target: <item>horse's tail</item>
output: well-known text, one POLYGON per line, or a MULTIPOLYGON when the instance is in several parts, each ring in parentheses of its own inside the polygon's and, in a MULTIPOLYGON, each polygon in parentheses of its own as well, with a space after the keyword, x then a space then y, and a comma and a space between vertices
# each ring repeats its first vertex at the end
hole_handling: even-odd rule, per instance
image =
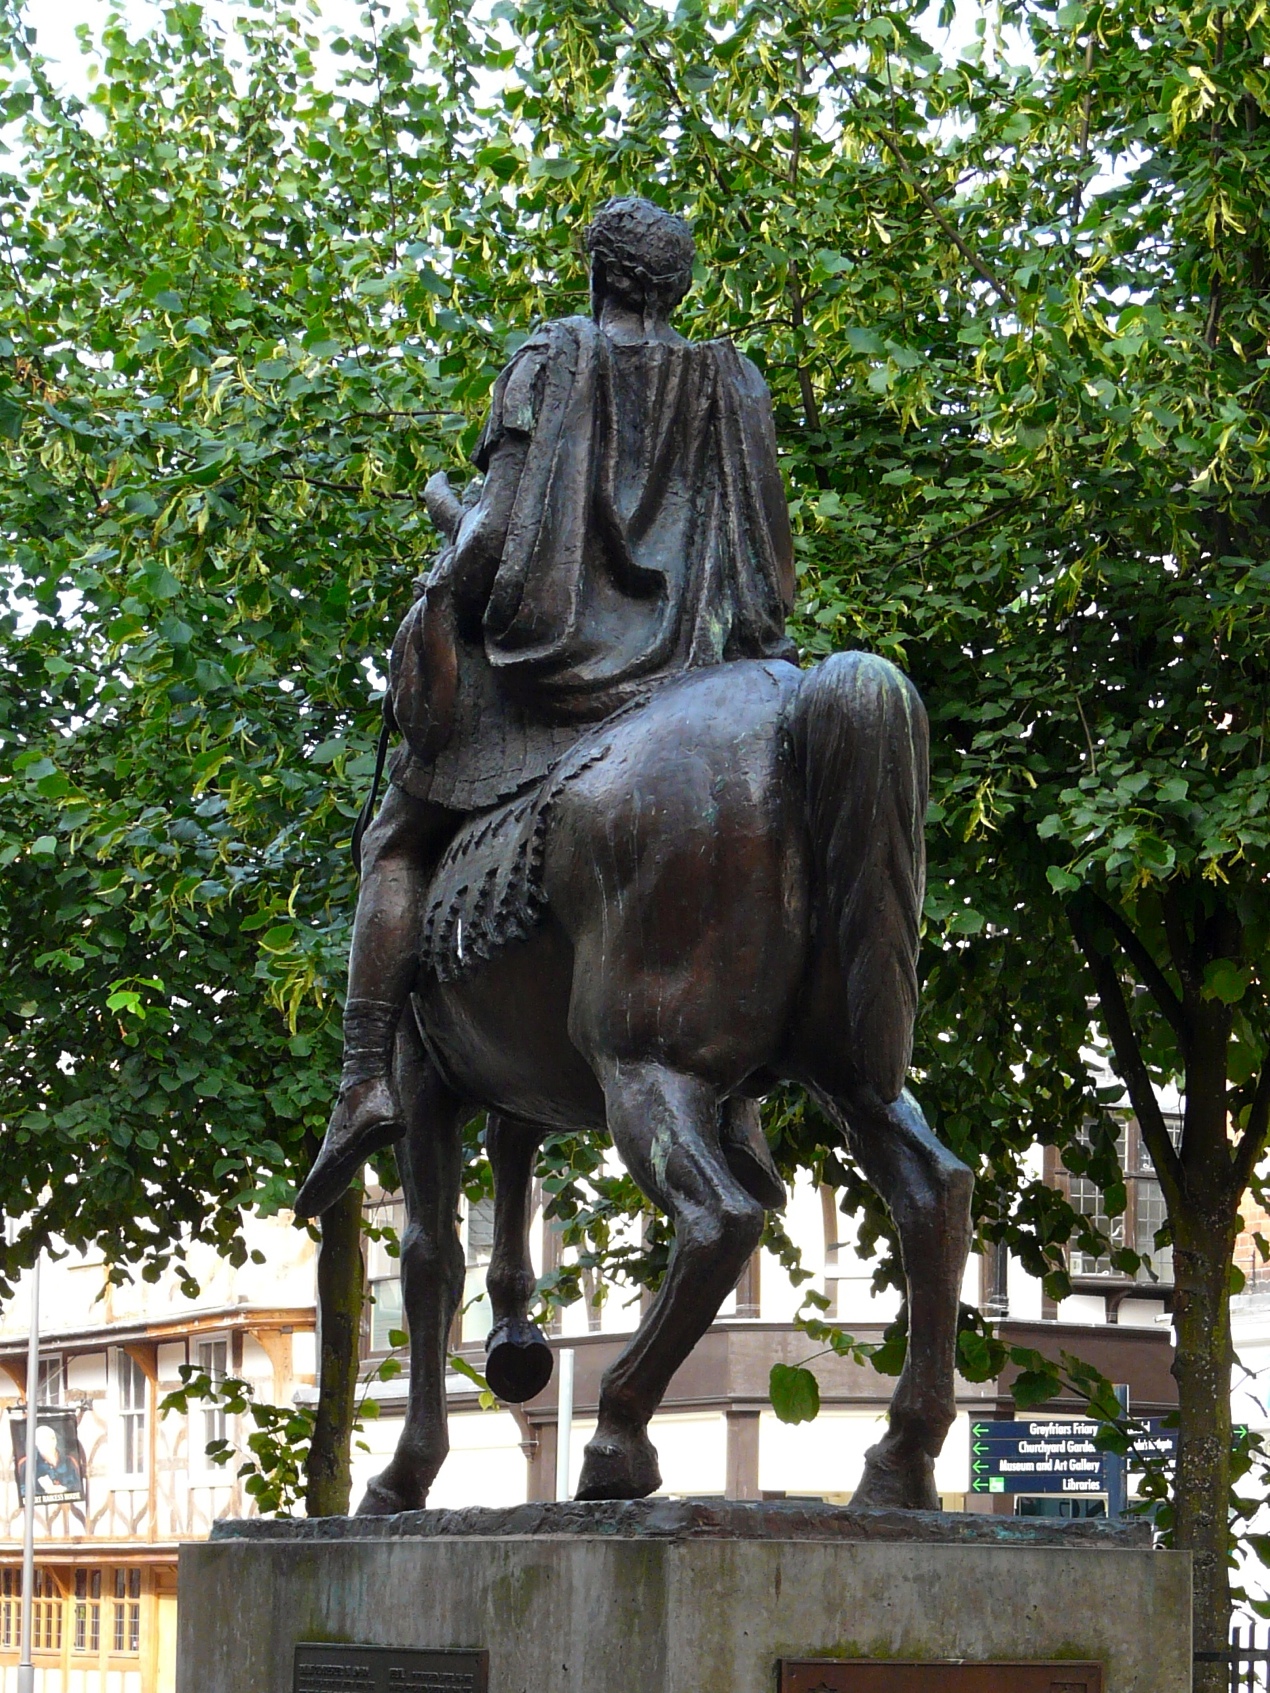
POLYGON ((817 909, 820 922, 833 928, 843 981, 852 1061, 860 1074, 888 1103, 900 1094, 910 1059, 917 998, 917 957, 925 878, 924 828, 928 786, 928 722, 916 689, 895 667, 875 655, 853 652, 831 656, 805 675, 794 697, 789 725, 816 864, 817 909))

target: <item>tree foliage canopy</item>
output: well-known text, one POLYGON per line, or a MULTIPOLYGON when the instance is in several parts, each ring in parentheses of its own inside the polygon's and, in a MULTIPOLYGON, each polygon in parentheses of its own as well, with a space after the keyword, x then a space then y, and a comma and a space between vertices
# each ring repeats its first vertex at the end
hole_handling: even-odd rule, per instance
MULTIPOLYGON (((53 1230, 157 1267, 183 1232, 231 1247, 242 1203, 283 1203, 327 1110, 351 883, 344 846, 368 775, 379 657, 434 544, 418 496, 428 474, 461 464, 497 370, 540 317, 587 309, 580 226, 609 193, 641 190, 691 217, 700 249, 698 284, 680 314, 688 335, 729 335, 763 367, 774 395, 801 570, 796 629, 808 655, 866 644, 908 667, 932 711, 934 771, 919 1090, 940 1134, 978 1169, 981 1226, 1064 1292, 1064 1243, 1090 1226, 1024 1169, 1037 1138, 1124 1203, 1092 1040, 1102 1040, 1144 1126, 1178 1237, 1179 1315, 1208 1328, 1208 1385, 1230 1364, 1225 1286, 1240 1194, 1255 1174, 1270 1112, 1266 771, 1268 41, 1260 4, 1001 0, 957 53, 914 0, 680 0, 534 0, 467 11, 433 0, 401 21, 376 4, 330 54, 292 0, 251 0, 225 37, 196 4, 176 0, 151 36, 108 25, 88 106, 54 92, 14 11, 4 12, 0 117, 12 148, 0 184, 0 537, 5 639, 0 664, 4 1205, 53 1230), (1170 1143, 1150 1085, 1176 1077, 1187 1089, 1182 1145, 1170 1143)), ((560 1207, 590 1221, 597 1250, 632 1191, 583 1180, 594 1151, 563 1141, 553 1151, 560 1207)), ((782 1156, 851 1178, 796 1102, 779 1120, 782 1156)))

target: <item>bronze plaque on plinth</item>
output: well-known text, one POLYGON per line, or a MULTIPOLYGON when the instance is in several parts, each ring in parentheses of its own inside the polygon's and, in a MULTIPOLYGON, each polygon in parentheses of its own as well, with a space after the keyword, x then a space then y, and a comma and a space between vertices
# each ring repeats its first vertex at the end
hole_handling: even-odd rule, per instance
POLYGON ((804 1660, 780 1660, 779 1693, 1102 1693, 1102 1672, 1099 1664, 1067 1662, 1036 1663, 985 1663, 971 1664, 804 1660))
POLYGON ((488 1693, 488 1653, 482 1650, 427 1650, 376 1646, 299 1643, 296 1647, 293 1693, 488 1693))

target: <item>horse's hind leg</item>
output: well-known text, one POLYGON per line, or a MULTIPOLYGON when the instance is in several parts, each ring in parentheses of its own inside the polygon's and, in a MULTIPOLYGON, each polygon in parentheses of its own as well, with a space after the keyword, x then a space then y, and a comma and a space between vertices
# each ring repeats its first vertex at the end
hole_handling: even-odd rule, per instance
POLYGON ((486 1380, 495 1396, 510 1403, 523 1403, 539 1394, 550 1380, 553 1364, 551 1349, 541 1331, 530 1321, 527 1313, 537 1285, 529 1255, 529 1232, 533 1170, 543 1131, 517 1120, 492 1113, 487 1117, 486 1146, 494 1176, 495 1208, 493 1250, 486 1281, 495 1322, 486 1341, 486 1380))
POLYGON ((972 1235, 970 1205, 974 1179, 969 1169, 936 1139, 908 1090, 886 1105, 871 1088, 863 1087, 854 1096, 820 1100, 845 1133, 865 1177, 886 1202, 896 1223, 908 1289, 908 1339, 906 1361, 889 1408, 888 1433, 866 1456, 865 1474, 852 1500, 857 1505, 939 1509, 939 1497, 934 1484, 934 1463, 955 1416, 955 1349, 960 1292, 972 1235))
POLYGON ((698 1079, 654 1064, 609 1062, 596 1065, 605 1090, 608 1122, 615 1146, 640 1188, 669 1214, 676 1234, 664 1283, 631 1342, 602 1378, 597 1431, 586 1450, 578 1492, 578 1499, 635 1498, 650 1494, 661 1484, 656 1455, 645 1431, 673 1376, 708 1327, 761 1238, 764 1208, 745 1192, 730 1171, 718 1145, 718 1093, 698 1079))
POLYGON ((462 1167, 462 1127, 471 1110, 443 1084, 420 1041, 409 1010, 398 1032, 395 1078, 408 1129, 396 1148, 406 1206, 406 1227, 400 1248, 403 1307, 410 1340, 410 1377, 406 1416, 396 1451, 385 1470, 370 1482, 357 1514, 384 1515, 421 1507, 449 1449, 445 1389, 449 1332, 464 1290, 465 1262, 456 1224, 462 1167))

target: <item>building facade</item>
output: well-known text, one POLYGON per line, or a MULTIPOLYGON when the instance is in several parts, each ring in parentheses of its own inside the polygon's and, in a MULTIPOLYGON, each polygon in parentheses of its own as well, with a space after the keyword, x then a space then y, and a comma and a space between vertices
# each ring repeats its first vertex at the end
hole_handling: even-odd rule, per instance
MULTIPOLYGON (((237 1271, 207 1254, 193 1259, 203 1294, 195 1301, 182 1296, 176 1278, 111 1286, 99 1256, 47 1259, 41 1277, 41 1357, 37 1404, 72 1412, 88 1493, 84 1502, 36 1506, 37 1562, 32 1634, 38 1693, 167 1693, 174 1687, 177 1548, 183 1539, 204 1537, 218 1516, 241 1514, 247 1506, 232 1465, 216 1467, 205 1456, 210 1440, 242 1437, 216 1410, 198 1408, 187 1417, 161 1414, 160 1401, 180 1385, 182 1364, 247 1380, 263 1399, 285 1404, 315 1382, 313 1247, 307 1236, 285 1223, 248 1221, 248 1240, 267 1260, 237 1271)), ((23 1285, 0 1317, 0 1410, 7 1425, 0 1497, 0 1687, 14 1693, 20 1642, 22 1509, 12 1457, 14 1423, 24 1449, 29 1288, 23 1285)))
MULTIPOLYGON (((251 1512, 234 1470, 209 1463, 205 1447, 221 1439, 241 1448, 247 1432, 214 1408, 192 1404, 187 1416, 159 1411, 185 1364, 247 1381, 258 1399, 286 1405, 315 1396, 314 1249, 308 1234, 285 1219, 247 1222, 248 1243, 265 1261, 236 1270, 209 1257, 192 1263, 203 1292, 185 1299, 175 1278, 111 1286, 101 1259, 65 1256, 44 1268, 39 1403, 73 1411, 87 1477, 86 1503, 38 1507, 33 1640, 39 1693, 173 1693, 177 1546, 205 1535, 216 1518, 251 1512)), ((651 1430, 669 1496, 851 1500, 866 1451, 880 1434, 894 1379, 817 1349, 793 1324, 807 1286, 828 1299, 831 1316, 862 1340, 878 1340, 899 1309, 893 1290, 879 1295, 832 1193, 803 1180, 791 1193, 785 1221, 812 1280, 797 1288, 774 1255, 756 1253, 710 1332, 675 1378, 651 1430), (791 1427, 777 1420, 768 1401, 768 1372, 774 1362, 806 1363, 819 1378, 822 1409, 815 1421, 791 1427)), ((1098 1263, 1078 1264, 1074 1297, 1055 1306, 1017 1263, 994 1256, 971 1260, 962 1297, 992 1313, 1006 1339, 1047 1353, 1074 1352, 1129 1388, 1135 1411, 1157 1416, 1174 1403, 1167 1261, 1157 1261, 1158 1282, 1131 1282, 1098 1263)), ((557 1379, 527 1407, 482 1409, 470 1380, 454 1371, 447 1378, 452 1450, 429 1499, 436 1507, 503 1504, 554 1497, 557 1471, 557 1379)), ((403 1324, 398 1264, 391 1247, 402 1220, 397 1197, 372 1190, 363 1348, 368 1393, 378 1414, 365 1416, 354 1451, 354 1499, 396 1446, 408 1379, 372 1380, 403 1324)), ((582 1278, 585 1295, 558 1318, 550 1342, 575 1353, 574 1421, 567 1466, 573 1486, 594 1421, 600 1377, 636 1325, 647 1297, 582 1278)), ((936 1470, 944 1507, 955 1510, 1052 1509, 1046 1501, 978 1494, 971 1485, 971 1420, 1013 1416, 1009 1374, 988 1383, 958 1382, 959 1415, 936 1470)), ((0 1489, 0 1690, 14 1693, 19 1643, 22 1508, 7 1447, 0 1489)), ((460 1225, 468 1263, 467 1297, 453 1337, 455 1349, 479 1366, 491 1317, 482 1284, 492 1242, 491 1206, 465 1203, 460 1225)), ((0 1318, 0 1410, 13 1425, 26 1399, 27 1290, 22 1287, 0 1318)), ((539 1194, 531 1236, 536 1271, 547 1275, 562 1261, 558 1232, 543 1216, 539 1194)), ((1134 1218, 1150 1218, 1153 1198, 1144 1185, 1134 1218)), ((1046 1415, 1079 1415, 1074 1399, 1047 1407, 1046 1415)), ((1074 1202, 1095 1207, 1098 1198, 1074 1189, 1074 1202)))

